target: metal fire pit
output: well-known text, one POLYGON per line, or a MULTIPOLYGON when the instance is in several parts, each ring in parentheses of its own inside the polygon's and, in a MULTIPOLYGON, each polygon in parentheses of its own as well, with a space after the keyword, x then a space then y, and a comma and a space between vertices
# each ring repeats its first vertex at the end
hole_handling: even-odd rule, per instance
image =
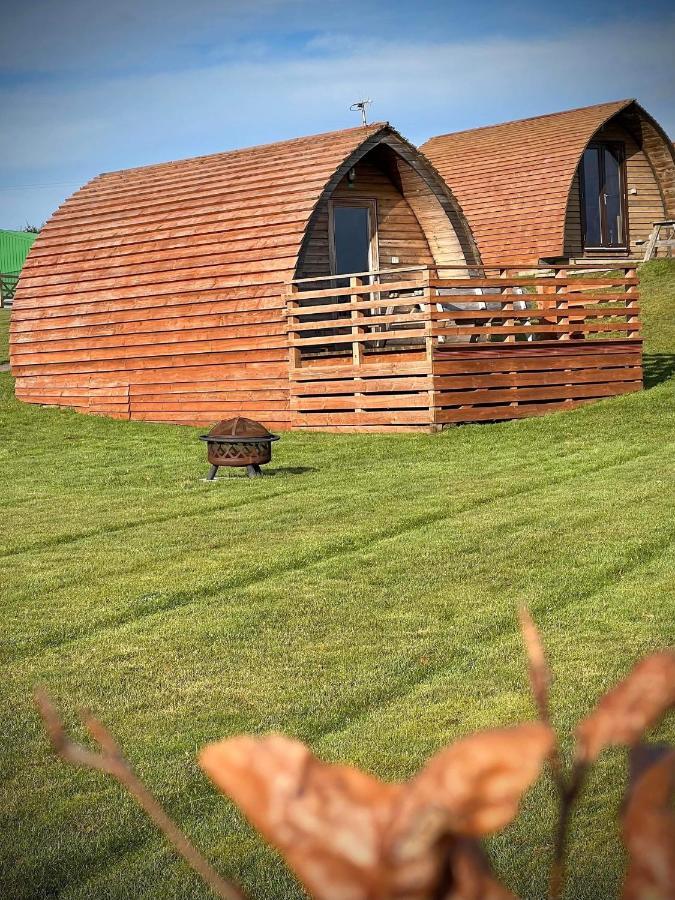
POLYGON ((208 460, 211 465, 207 478, 209 481, 215 479, 219 466, 245 467, 249 477, 258 477, 263 475, 260 466, 269 462, 272 454, 271 442, 278 440, 279 436, 271 433, 261 424, 244 417, 237 417, 232 419, 219 421, 207 434, 200 436, 200 440, 207 442, 208 460))

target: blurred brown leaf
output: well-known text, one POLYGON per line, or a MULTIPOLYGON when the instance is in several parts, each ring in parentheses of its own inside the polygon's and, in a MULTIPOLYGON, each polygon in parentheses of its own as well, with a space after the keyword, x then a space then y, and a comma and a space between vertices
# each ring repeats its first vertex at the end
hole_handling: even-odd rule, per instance
POLYGON ((576 729, 577 747, 577 757, 583 764, 594 761, 603 749, 612 745, 632 745, 640 740, 645 731, 657 723, 668 709, 675 705, 675 651, 667 650, 647 657, 638 663, 627 677, 602 697, 594 711, 580 722, 576 729))
POLYGON ((278 735, 263 738, 237 737, 207 746, 200 754, 200 764, 218 787, 236 803, 265 838, 280 850, 290 866, 313 896, 324 898, 367 898, 379 896, 377 889, 387 878, 386 862, 382 858, 383 835, 391 816, 392 808, 402 789, 396 785, 388 785, 354 768, 323 763, 312 755, 303 743, 278 735))
POLYGON ((624 900, 673 900, 675 896, 675 816, 672 805, 675 788, 675 749, 640 745, 631 752, 631 780, 623 813, 622 834, 629 856, 629 862, 623 894, 624 900))
POLYGON ((455 834, 477 837, 499 830, 515 818, 522 795, 538 777, 544 760, 551 749, 553 738, 551 730, 540 722, 531 722, 508 728, 489 730, 477 733, 454 743, 434 756, 410 783, 403 802, 417 809, 424 806, 442 808, 446 813, 447 827, 455 834))
POLYGON ((200 763, 219 788, 236 802, 263 836, 278 849, 309 891, 315 898, 405 898, 451 897, 457 900, 485 897, 504 898, 512 896, 494 880, 477 848, 461 841, 459 836, 479 836, 503 827, 516 815, 522 794, 536 778, 552 742, 550 730, 540 723, 529 723, 512 728, 483 732, 465 739, 438 753, 416 777, 404 784, 386 784, 354 768, 320 762, 301 742, 275 735, 264 738, 239 737, 207 746, 200 755, 200 763))

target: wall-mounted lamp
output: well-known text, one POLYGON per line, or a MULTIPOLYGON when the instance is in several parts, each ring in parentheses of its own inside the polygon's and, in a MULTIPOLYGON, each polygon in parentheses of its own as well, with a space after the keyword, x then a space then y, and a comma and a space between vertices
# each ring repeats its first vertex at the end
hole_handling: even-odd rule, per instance
POLYGON ((356 172, 353 166, 348 173, 348 188, 353 189, 356 176, 356 172))

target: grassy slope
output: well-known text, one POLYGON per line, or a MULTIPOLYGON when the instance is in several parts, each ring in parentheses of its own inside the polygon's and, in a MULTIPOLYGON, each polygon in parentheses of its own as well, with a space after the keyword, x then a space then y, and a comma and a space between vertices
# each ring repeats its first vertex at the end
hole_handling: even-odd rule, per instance
MULTIPOLYGON (((239 478, 204 485, 203 448, 192 429, 115 422, 16 404, 9 376, 3 374, 1 403, 3 648, 0 880, 11 897, 201 897, 207 895, 121 791, 101 775, 68 769, 48 753, 29 698, 32 684, 44 682, 66 710, 88 704, 110 725, 141 775, 221 870, 241 880, 253 897, 297 897, 293 881, 230 805, 216 795, 194 762, 197 747, 227 734, 278 729, 306 740, 324 757, 354 761, 386 778, 406 777, 437 747, 474 729, 533 715, 514 615, 515 603, 526 599, 541 624, 558 677, 554 694, 557 723, 568 730, 604 687, 625 673, 637 656, 673 640, 675 380, 645 392, 544 419, 453 429, 440 436, 285 436, 275 448, 274 477, 252 482, 239 478)), ((619 753, 607 755, 593 778, 577 820, 571 898, 610 896, 621 866, 615 830, 605 818, 617 806, 624 768, 619 753)), ((521 821, 492 843, 497 868, 522 896, 541 897, 551 827, 552 791, 545 779, 528 796, 521 821)), ((653 264, 644 275, 648 337, 663 372, 674 355, 675 265, 653 264)))
POLYGON ((7 309, 0 309, 0 365, 7 364, 9 360, 8 345, 8 336, 10 311, 7 309))

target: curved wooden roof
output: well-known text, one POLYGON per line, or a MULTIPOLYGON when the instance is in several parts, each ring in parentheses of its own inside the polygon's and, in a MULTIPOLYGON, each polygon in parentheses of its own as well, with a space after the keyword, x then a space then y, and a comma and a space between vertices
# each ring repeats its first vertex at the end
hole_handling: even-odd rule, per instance
POLYGON ((165 399, 169 383, 203 384, 203 390, 228 392, 263 387, 267 392, 261 406, 249 406, 271 424, 281 423, 286 409, 288 355, 282 286, 293 277, 307 225, 318 203, 360 158, 381 142, 393 147, 423 173, 430 189, 455 213, 467 247, 474 246, 470 231, 443 180, 418 151, 386 124, 381 123, 245 149, 100 175, 70 197, 49 220, 34 243, 18 284, 12 317, 10 355, 18 397, 33 402, 50 402, 98 411, 182 420, 165 399), (145 409, 138 384, 156 384, 145 409), (274 396, 279 411, 270 410, 274 396))
POLYGON ((251 148, 99 175, 67 199, 43 228, 24 267, 16 296, 17 321, 30 317, 30 308, 81 305, 95 300, 101 310, 108 301, 121 302, 180 292, 180 282, 189 281, 191 291, 281 280, 282 275, 293 269, 306 223, 324 187, 342 161, 369 138, 387 127, 379 124, 251 148))
POLYGON ((668 138, 651 116, 634 100, 623 100, 434 137, 421 148, 444 178, 459 202, 473 232, 484 263, 537 262, 540 258, 563 257, 565 216, 573 178, 584 150, 597 130, 619 113, 631 130, 640 132, 639 137, 656 168, 660 168, 661 186, 666 208, 675 207, 675 158, 668 138))

